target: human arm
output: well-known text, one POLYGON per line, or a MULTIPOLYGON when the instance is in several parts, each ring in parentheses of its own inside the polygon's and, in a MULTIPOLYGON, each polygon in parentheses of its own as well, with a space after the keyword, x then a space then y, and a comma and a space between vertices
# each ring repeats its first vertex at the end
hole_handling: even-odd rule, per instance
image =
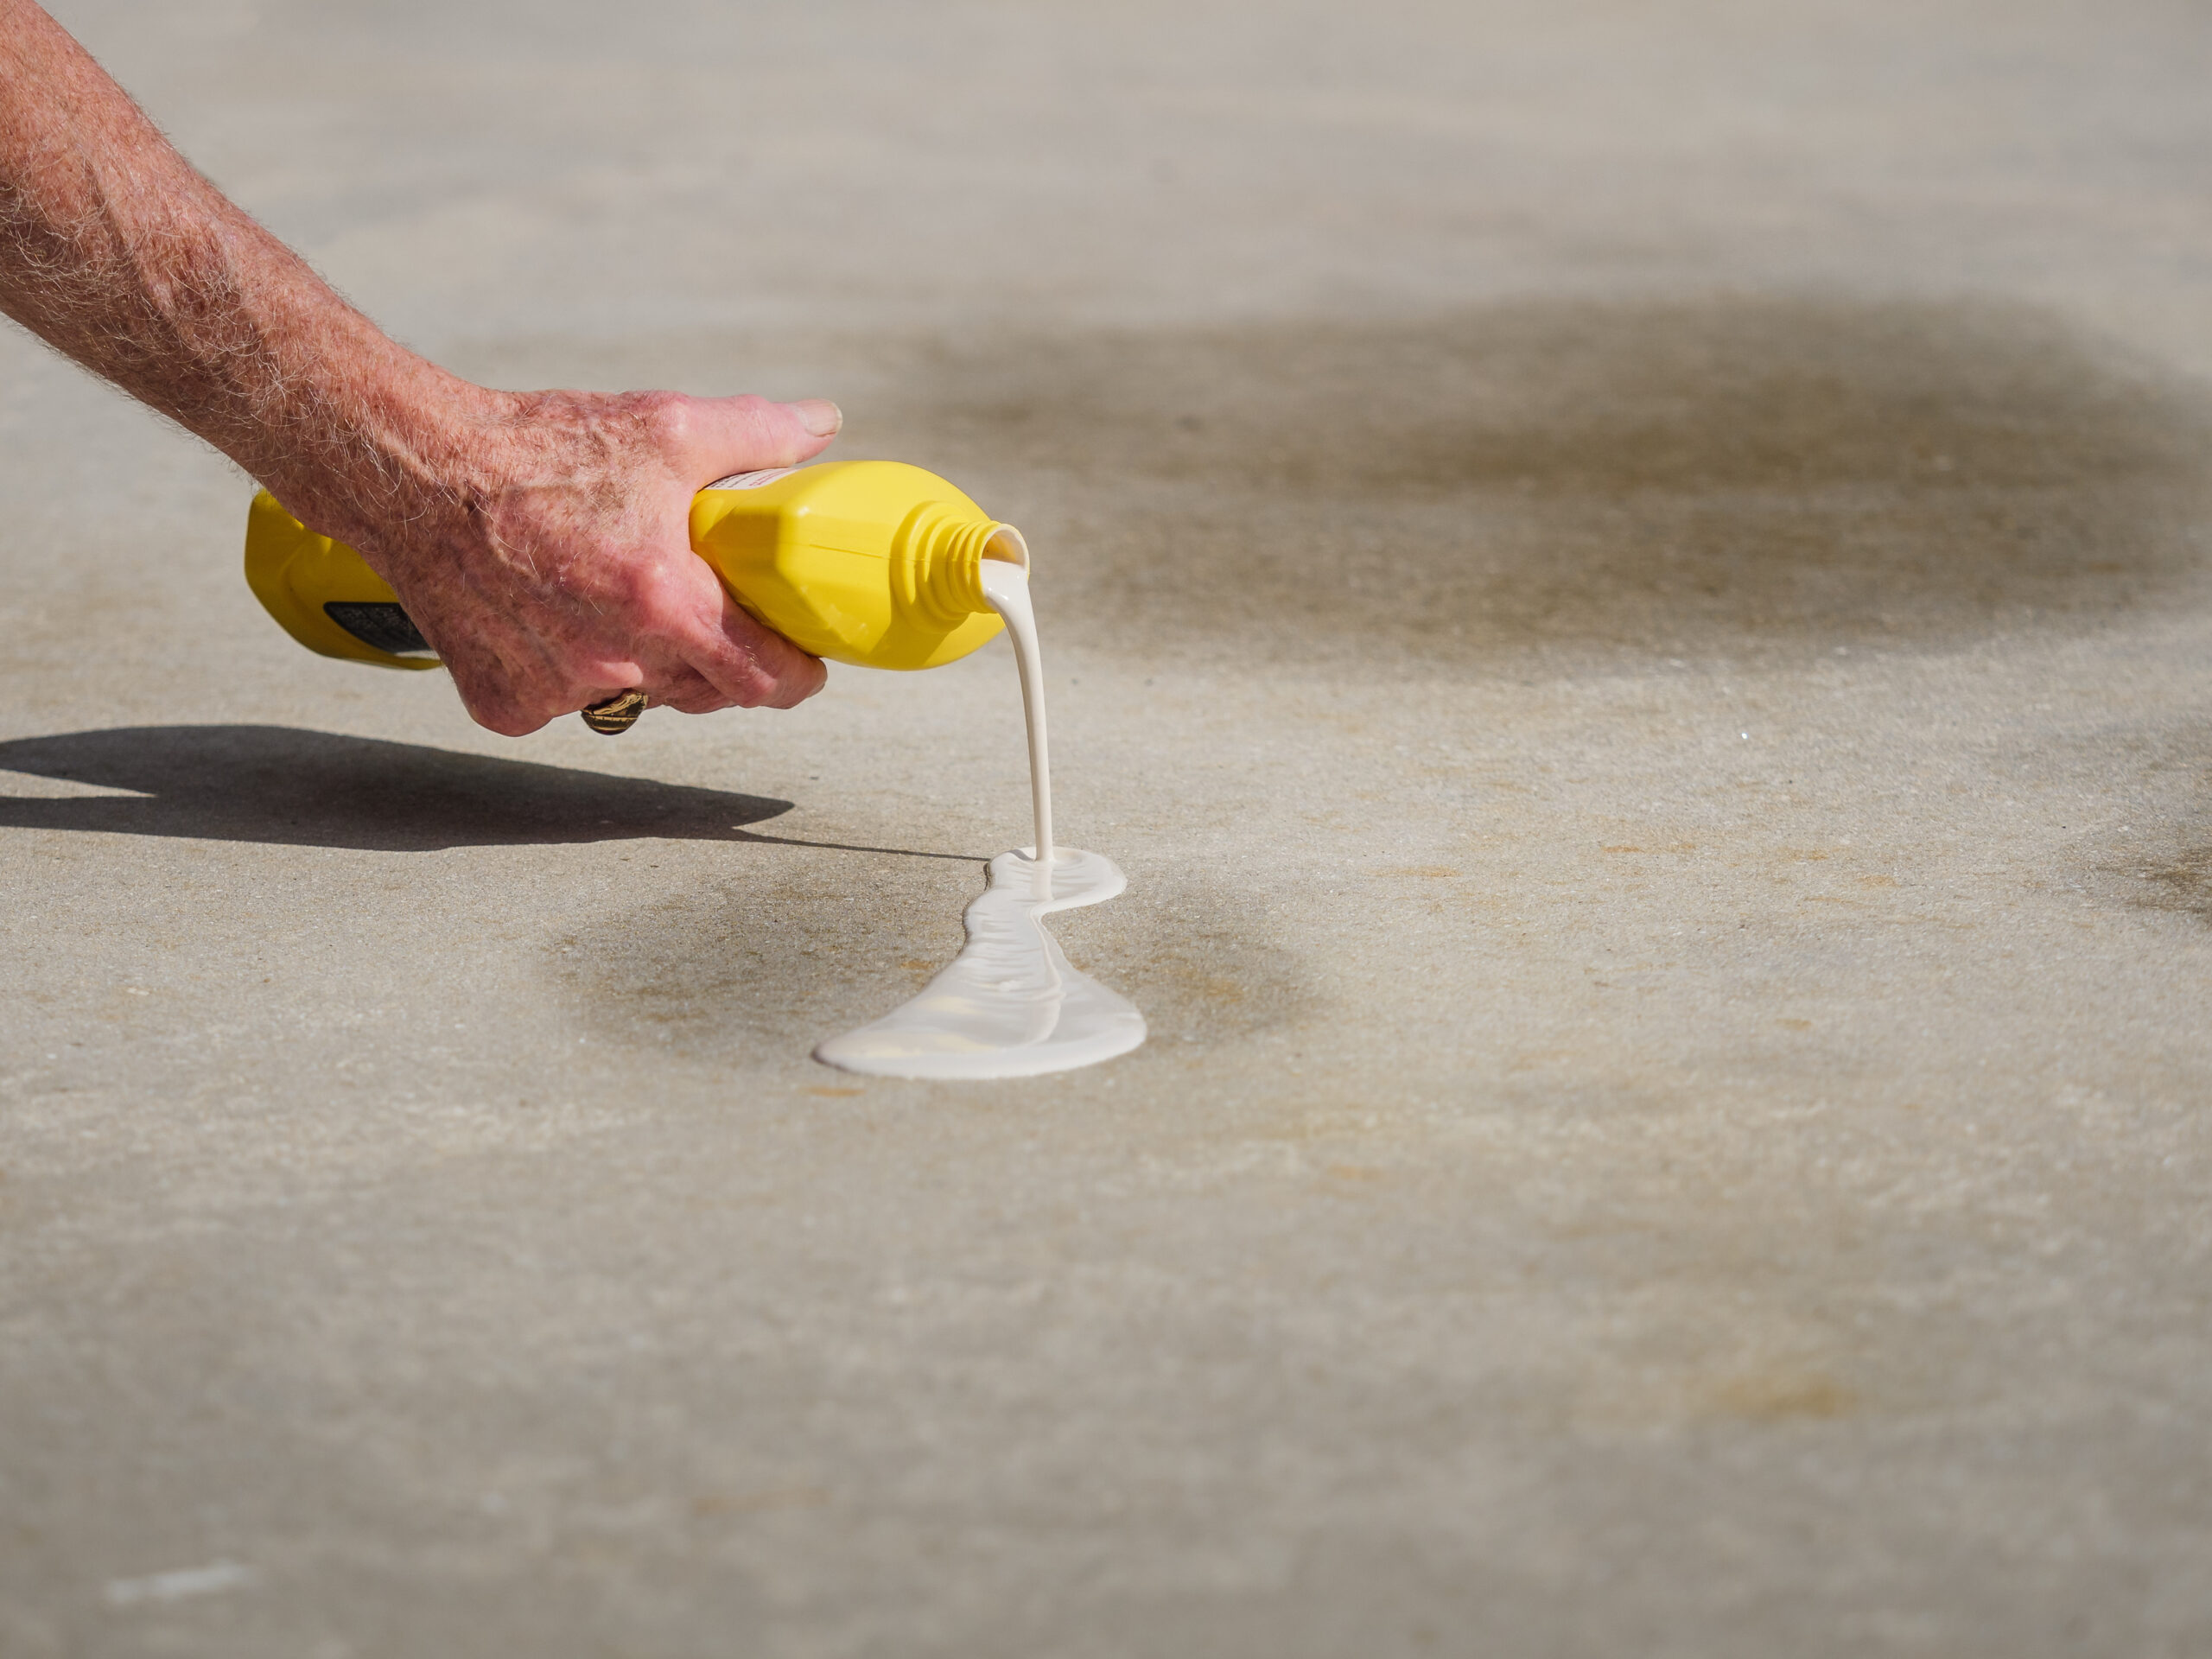
POLYGON ((636 393, 496 392, 448 373, 389 338, 187 163, 124 92, 31 0, 0 0, 0 311, 226 453, 310 527, 353 545, 391 584, 479 722, 512 735, 632 687, 685 711, 799 702, 823 683, 822 664, 747 617, 688 544, 688 511, 695 491, 721 474, 802 461, 825 448, 842 419, 832 404, 636 393))

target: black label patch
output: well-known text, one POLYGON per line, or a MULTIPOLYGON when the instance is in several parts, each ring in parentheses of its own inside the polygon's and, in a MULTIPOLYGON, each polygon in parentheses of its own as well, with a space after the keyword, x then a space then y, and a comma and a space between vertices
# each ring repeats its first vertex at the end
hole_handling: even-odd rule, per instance
POLYGON ((331 601, 323 607, 328 618, 358 640, 372 647, 394 655, 435 654, 400 605, 386 602, 350 602, 331 601))

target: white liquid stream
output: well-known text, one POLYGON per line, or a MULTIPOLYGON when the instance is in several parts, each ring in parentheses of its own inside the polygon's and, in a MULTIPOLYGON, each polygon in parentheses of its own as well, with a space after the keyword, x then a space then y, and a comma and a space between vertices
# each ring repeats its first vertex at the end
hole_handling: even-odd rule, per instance
POLYGON ((1026 723, 1034 823, 1033 855, 1043 864, 1052 864, 1054 858, 1046 720, 1039 647, 1026 569, 1007 561, 988 559, 982 562, 981 585, 984 594, 1002 617, 1016 657, 1026 723))
POLYGON ((1070 966, 1042 922, 1049 913, 1111 899, 1127 886, 1122 872, 1101 855, 1054 847, 1041 662, 1026 572, 1011 562, 985 560, 983 592, 1004 619, 1017 658, 1027 733, 1035 835, 1033 848, 1004 853, 989 862, 987 890, 963 913, 967 940, 958 955, 919 995, 880 1020, 823 1043, 814 1052, 818 1060, 857 1073, 928 1079, 984 1079, 1039 1075, 1088 1065, 1128 1052, 1145 1041, 1146 1022, 1135 1006, 1070 966))

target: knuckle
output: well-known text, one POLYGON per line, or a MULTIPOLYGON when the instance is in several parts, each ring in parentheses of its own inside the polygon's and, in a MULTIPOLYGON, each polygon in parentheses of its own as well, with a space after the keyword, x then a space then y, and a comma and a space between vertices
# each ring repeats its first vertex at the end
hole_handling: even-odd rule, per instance
POLYGON ((619 558, 610 561, 602 577, 604 596, 633 618, 652 608, 662 585, 656 573, 642 562, 632 558, 619 558))
POLYGON ((686 444, 694 435, 696 424, 692 399, 683 394, 667 391, 647 391, 633 394, 633 416, 650 440, 667 448, 686 444))
POLYGON ((750 709, 760 706, 772 698, 779 689, 775 678, 748 654, 741 654, 739 660, 732 664, 726 683, 726 691, 736 706, 750 709))
POLYGON ((602 595, 620 612, 629 632, 658 639, 679 628, 685 610, 681 578, 661 560, 632 556, 611 560, 603 577, 602 595))

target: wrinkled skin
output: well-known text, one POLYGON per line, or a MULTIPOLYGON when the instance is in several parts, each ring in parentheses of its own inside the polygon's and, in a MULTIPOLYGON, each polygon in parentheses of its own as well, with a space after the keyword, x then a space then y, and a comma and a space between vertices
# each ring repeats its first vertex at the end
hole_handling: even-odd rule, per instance
POLYGON ((473 477, 435 512, 404 524, 403 534, 374 526, 358 547, 394 588, 412 620, 446 663, 470 715, 492 730, 519 736, 563 714, 637 687, 656 703, 696 715, 733 706, 790 708, 822 688, 823 665, 741 611, 689 543, 689 510, 697 488, 730 473, 797 464, 824 448, 841 421, 835 406, 815 399, 792 406, 747 397, 704 399, 664 392, 603 393, 484 394, 499 412, 466 448, 473 477))

